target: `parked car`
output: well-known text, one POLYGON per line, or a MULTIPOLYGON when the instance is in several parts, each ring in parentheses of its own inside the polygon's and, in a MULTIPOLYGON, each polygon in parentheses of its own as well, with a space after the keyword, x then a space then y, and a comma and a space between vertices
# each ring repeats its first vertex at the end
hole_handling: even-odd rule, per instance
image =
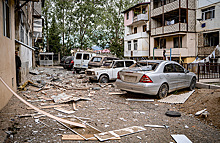
POLYGON ((119 60, 119 59, 115 57, 101 56, 93 56, 90 61, 89 60, 88 67, 89 69, 93 68, 97 68, 103 66, 108 66, 110 65, 106 64, 106 61, 119 60))
POLYGON ((60 62, 60 66, 63 66, 65 61, 65 59, 69 56, 63 56, 60 62))
POLYGON ((76 72, 77 73, 78 73, 82 70, 86 70, 88 67, 88 63, 91 58, 92 57, 96 55, 97 54, 85 52, 76 52, 74 60, 74 69, 76 72))
POLYGON ((110 81, 108 80, 115 80, 117 79, 117 75, 118 71, 122 70, 124 68, 129 67, 135 63, 137 62, 133 60, 112 60, 110 65, 105 67, 100 68, 88 69, 85 71, 87 78, 88 76, 90 80, 94 81, 98 81, 102 83, 106 83, 110 81))
POLYGON ((74 62, 74 56, 68 56, 65 60, 63 65, 64 69, 72 70, 71 69, 73 68, 74 62))
POLYGON ((162 98, 166 97, 168 93, 179 89, 188 88, 192 91, 195 87, 196 81, 196 76, 194 73, 190 72, 182 67, 181 65, 176 62, 172 61, 150 60, 145 60, 147 61, 142 61, 138 62, 134 65, 128 69, 122 70, 118 72, 118 75, 116 83, 117 87, 118 88, 125 91, 130 92, 146 94, 151 95, 156 95, 160 98, 162 98))

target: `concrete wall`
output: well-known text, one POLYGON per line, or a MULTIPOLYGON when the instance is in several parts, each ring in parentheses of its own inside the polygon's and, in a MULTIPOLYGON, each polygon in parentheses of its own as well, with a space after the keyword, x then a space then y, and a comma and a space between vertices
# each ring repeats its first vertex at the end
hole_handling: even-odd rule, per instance
MULTIPOLYGON (((16 81, 15 62, 15 39, 14 14, 14 0, 8 0, 10 4, 9 5, 11 14, 10 17, 11 22, 10 23, 10 27, 11 31, 10 33, 11 37, 9 38, 5 37, 3 34, 3 9, 3 4, 2 0, 0 0, 0 42, 1 40, 0 49, 0 76, 15 92, 16 88, 16 81)), ((0 81, 0 109, 1 109, 7 104, 9 100, 12 96, 12 94, 0 81)))

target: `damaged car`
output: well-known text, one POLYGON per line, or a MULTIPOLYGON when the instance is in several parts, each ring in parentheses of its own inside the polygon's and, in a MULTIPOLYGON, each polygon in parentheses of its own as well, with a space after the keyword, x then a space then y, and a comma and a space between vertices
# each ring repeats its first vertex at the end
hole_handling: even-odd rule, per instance
POLYGON ((135 63, 137 62, 133 60, 113 60, 111 61, 106 61, 106 63, 104 64, 108 65, 109 63, 109 66, 105 66, 100 68, 88 69, 85 71, 87 78, 88 76, 91 81, 99 81, 101 83, 108 83, 110 79, 111 80, 115 80, 117 79, 117 75, 118 71, 122 70, 123 68, 127 68, 134 64, 135 63))
POLYGON ((190 72, 183 67, 178 63, 173 61, 153 60, 144 60, 138 62, 130 67, 130 68, 119 71, 118 74, 116 84, 119 89, 129 92, 146 94, 151 95, 157 95, 158 98, 165 98, 168 94, 168 93, 179 89, 188 88, 192 91, 195 87, 196 83, 196 76, 194 73, 190 72))

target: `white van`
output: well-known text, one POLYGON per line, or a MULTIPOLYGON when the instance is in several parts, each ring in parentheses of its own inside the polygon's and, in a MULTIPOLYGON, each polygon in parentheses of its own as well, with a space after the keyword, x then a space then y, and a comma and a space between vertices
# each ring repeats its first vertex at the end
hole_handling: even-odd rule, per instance
POLYGON ((92 57, 96 55, 95 53, 81 52, 76 52, 74 59, 74 71, 75 69, 76 73, 79 73, 79 71, 84 70, 86 70, 88 67, 88 63, 91 58, 92 57))

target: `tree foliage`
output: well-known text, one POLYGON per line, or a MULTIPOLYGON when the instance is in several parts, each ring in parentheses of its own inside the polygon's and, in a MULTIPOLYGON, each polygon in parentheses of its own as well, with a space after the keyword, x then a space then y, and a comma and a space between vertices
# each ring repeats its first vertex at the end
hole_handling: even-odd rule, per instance
POLYGON ((137 1, 133 0, 69 0, 46 0, 44 9, 43 13, 45 21, 44 29, 45 43, 45 47, 47 47, 47 51, 51 51, 56 52, 60 51, 63 55, 67 55, 71 49, 83 49, 85 50, 95 45, 102 47, 104 49, 108 45, 109 45, 111 52, 119 57, 123 57, 124 44, 123 40, 124 34, 124 17, 122 11, 137 3, 137 1))

